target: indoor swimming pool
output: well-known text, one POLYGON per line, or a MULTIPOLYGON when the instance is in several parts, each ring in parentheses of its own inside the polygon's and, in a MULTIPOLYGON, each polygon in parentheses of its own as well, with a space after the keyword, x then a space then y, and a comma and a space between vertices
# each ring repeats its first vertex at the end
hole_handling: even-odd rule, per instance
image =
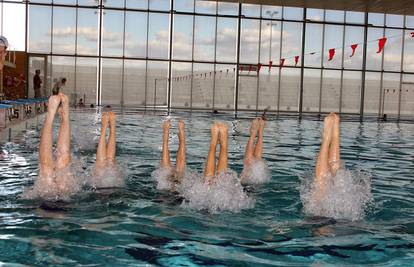
MULTIPOLYGON (((245 187, 246 194, 252 201, 242 210, 210 212, 189 207, 178 194, 159 189, 151 174, 159 167, 161 151, 162 131, 161 125, 166 116, 159 114, 117 113, 117 159, 125 178, 125 188, 97 190, 84 189, 66 202, 48 203, 20 198, 22 193, 33 185, 38 173, 38 150, 41 125, 34 126, 6 141, 0 141, 0 264, 18 264, 32 266, 77 265, 100 266, 352 266, 367 264, 371 266, 410 266, 414 259, 414 175, 414 124, 342 121, 341 128, 341 155, 347 169, 370 176, 372 199, 358 218, 328 218, 312 216, 304 212, 301 194, 302 180, 313 172, 324 121, 269 117, 264 134, 264 156, 271 173, 271 181, 261 185, 245 187)), ((194 172, 202 173, 209 146, 211 123, 215 120, 227 121, 229 128, 229 167, 239 174, 242 170, 244 149, 249 135, 250 118, 235 119, 230 115, 219 115, 182 113, 171 115, 172 125, 170 140, 171 159, 175 162, 175 152, 178 146, 177 119, 182 117, 186 123, 187 165, 194 172)), ((100 112, 75 112, 71 114, 73 160, 86 178, 95 160, 96 147, 100 131, 100 112)))

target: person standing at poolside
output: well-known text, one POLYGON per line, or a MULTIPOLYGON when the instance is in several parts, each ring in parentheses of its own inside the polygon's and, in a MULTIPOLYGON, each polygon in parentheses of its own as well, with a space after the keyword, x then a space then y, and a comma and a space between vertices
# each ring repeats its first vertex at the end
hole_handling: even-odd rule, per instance
POLYGON ((42 79, 40 77, 40 71, 41 70, 37 69, 33 78, 33 82, 34 92, 35 93, 34 97, 37 98, 41 97, 41 91, 42 79))

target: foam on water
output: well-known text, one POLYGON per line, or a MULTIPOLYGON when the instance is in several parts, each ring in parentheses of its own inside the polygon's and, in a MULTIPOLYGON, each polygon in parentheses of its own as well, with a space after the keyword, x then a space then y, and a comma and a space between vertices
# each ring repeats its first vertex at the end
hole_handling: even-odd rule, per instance
POLYGON ((95 165, 93 168, 87 180, 87 183, 94 188, 104 188, 123 187, 125 186, 125 182, 123 173, 118 165, 114 164, 115 165, 107 165, 104 167, 98 169, 95 165))
POLYGON ((75 158, 66 168, 59 170, 55 171, 52 177, 44 177, 38 176, 36 179, 33 187, 23 193, 22 198, 29 199, 36 199, 53 200, 51 201, 60 200, 69 200, 71 196, 80 191, 85 184, 85 176, 82 167, 83 164, 80 160, 75 158))
POLYGON ((330 176, 326 177, 325 187, 326 189, 324 194, 316 194, 317 192, 314 180, 314 175, 306 175, 305 177, 301 177, 300 196, 304 208, 304 212, 313 216, 317 216, 330 217, 336 219, 346 219, 354 221, 361 219, 364 217, 368 208, 372 204, 371 183, 371 175, 361 171, 352 171, 344 169, 340 169, 335 176, 330 176))
MULTIPOLYGON (((170 168, 161 167, 153 171, 151 175, 153 179, 157 182, 157 189, 160 190, 176 190, 177 188, 177 184, 174 180, 175 171, 174 169, 170 167, 170 168)), ((187 185, 191 183, 197 175, 198 174, 188 168, 186 168, 184 172, 184 175, 181 184, 185 184, 187 185)), ((183 185, 179 185, 180 189, 183 185)))
POLYGON ((267 182, 271 180, 270 172, 268 168, 267 164, 264 160, 260 159, 254 159, 254 160, 250 166, 246 168, 244 168, 240 176, 241 176, 241 182, 244 184, 259 184, 267 182))
POLYGON ((223 211, 240 212, 242 209, 253 208, 255 204, 255 200, 249 196, 244 192, 236 173, 232 171, 228 171, 217 176, 216 183, 212 185, 208 185, 204 182, 204 178, 200 175, 191 177, 193 179, 185 179, 178 190, 186 200, 183 201, 182 206, 188 208, 199 210, 207 210, 212 213, 217 213, 223 211))

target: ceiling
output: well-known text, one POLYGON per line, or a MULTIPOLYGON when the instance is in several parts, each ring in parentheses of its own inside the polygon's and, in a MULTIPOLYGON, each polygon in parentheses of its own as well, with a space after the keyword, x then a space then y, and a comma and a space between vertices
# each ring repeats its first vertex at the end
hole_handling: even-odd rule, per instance
MULTIPOLYGON (((343 10, 369 12, 384 13, 399 14, 414 15, 414 0, 244 0, 241 2, 246 3, 269 5, 285 6, 300 7, 343 10)), ((226 2, 240 2, 236 0, 220 0, 226 2)))

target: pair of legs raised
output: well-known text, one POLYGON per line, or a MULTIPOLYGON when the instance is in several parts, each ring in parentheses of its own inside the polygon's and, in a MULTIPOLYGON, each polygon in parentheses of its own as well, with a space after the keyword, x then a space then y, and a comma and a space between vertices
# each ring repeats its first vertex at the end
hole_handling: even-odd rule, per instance
POLYGON ((96 167, 100 168, 104 168, 115 164, 116 144, 116 120, 115 113, 111 111, 112 112, 103 112, 101 122, 101 134, 100 136, 96 154, 96 167), (106 131, 109 125, 110 132, 108 141, 106 141, 106 131))
POLYGON ((262 159, 263 147, 263 133, 265 125, 265 121, 261 118, 257 118, 252 121, 250 129, 250 136, 247 143, 245 152, 244 163, 244 167, 249 169, 250 165, 255 161, 253 160, 258 160, 262 159), (257 137, 256 145, 255 143, 256 137, 257 137))
POLYGON ((225 123, 217 122, 212 125, 211 130, 211 138, 210 147, 208 155, 206 162, 204 175, 206 183, 210 184, 214 183, 216 178, 216 174, 219 174, 227 171, 228 163, 228 128, 225 123), (218 161, 216 167, 215 160, 216 148, 217 144, 220 144, 220 149, 218 161))
POLYGON ((171 126, 170 120, 166 120, 163 124, 163 138, 162 153, 161 168, 167 168, 173 171, 173 178, 179 181, 175 181, 180 183, 184 175, 186 164, 186 155, 185 132, 185 126, 183 121, 181 119, 178 123, 178 127, 179 131, 178 135, 179 139, 179 145, 178 150, 176 156, 176 164, 175 169, 173 169, 170 158, 169 145, 169 133, 171 126))
POLYGON ((325 178, 329 175, 335 175, 340 167, 340 120, 338 115, 334 113, 330 113, 324 120, 324 126, 322 142, 318 156, 317 161, 315 173, 316 184, 323 187, 319 189, 323 189, 325 182, 325 178))
POLYGON ((54 184, 54 186, 58 186, 64 182, 60 176, 58 181, 55 180, 55 172, 66 168, 71 163, 70 140, 70 132, 69 109, 69 101, 67 96, 61 93, 60 94, 51 96, 48 102, 48 109, 42 131, 40 141, 39 157, 40 173, 39 172, 41 179, 51 179, 47 182, 54 184), (53 126, 54 118, 57 112, 59 113, 61 121, 61 125, 60 125, 56 149, 56 162, 53 158, 53 126))

